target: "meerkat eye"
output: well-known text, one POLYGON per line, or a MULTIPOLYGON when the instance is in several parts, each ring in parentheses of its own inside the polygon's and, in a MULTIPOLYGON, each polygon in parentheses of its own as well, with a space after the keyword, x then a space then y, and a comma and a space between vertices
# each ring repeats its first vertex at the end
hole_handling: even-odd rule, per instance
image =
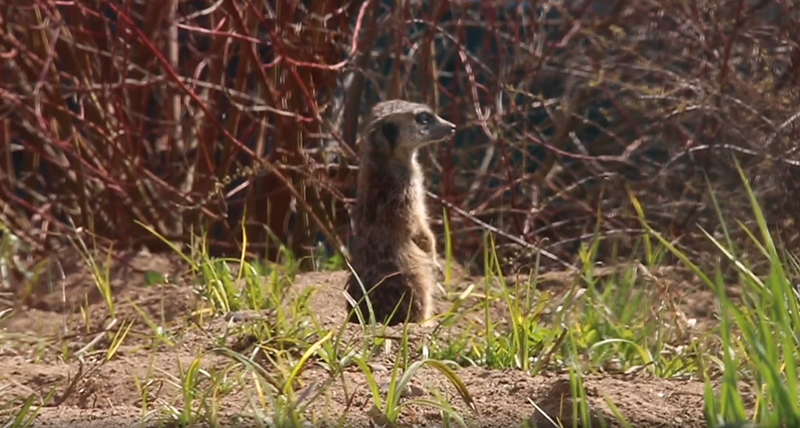
POLYGON ((429 125, 435 121, 434 117, 431 113, 427 112, 420 112, 422 113, 418 113, 415 117, 415 121, 420 124, 423 125, 429 125))

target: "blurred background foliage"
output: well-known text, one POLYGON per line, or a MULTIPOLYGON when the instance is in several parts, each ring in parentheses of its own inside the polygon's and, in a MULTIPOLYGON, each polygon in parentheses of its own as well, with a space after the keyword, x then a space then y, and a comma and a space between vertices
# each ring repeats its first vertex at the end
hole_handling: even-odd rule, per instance
POLYGON ((291 250, 306 270, 314 267, 313 254, 333 254, 346 247, 350 232, 348 212, 355 196, 359 125, 371 106, 379 100, 398 97, 428 103, 459 128, 456 137, 422 153, 431 193, 430 204, 437 232, 442 233, 443 208, 447 208, 456 259, 480 270, 484 232, 492 229, 509 271, 532 266, 534 248, 542 248, 565 263, 574 263, 578 249, 597 233, 603 238, 600 259, 635 251, 642 229, 631 202, 631 194, 641 202, 650 224, 701 260, 708 244, 697 225, 715 233, 719 227, 712 194, 727 217, 745 222, 752 217, 734 164, 738 160, 752 181, 771 224, 789 249, 797 249, 800 211, 798 137, 800 110, 800 15, 793 1, 710 0, 414 1, 166 0, 160 3, 137 0, 6 0, 0 4, 0 222, 35 257, 64 246, 71 235, 90 235, 101 245, 164 250, 165 244, 140 226, 146 224, 173 242, 186 243, 203 234, 213 254, 239 255, 245 230, 248 252, 276 260, 283 245, 291 250))

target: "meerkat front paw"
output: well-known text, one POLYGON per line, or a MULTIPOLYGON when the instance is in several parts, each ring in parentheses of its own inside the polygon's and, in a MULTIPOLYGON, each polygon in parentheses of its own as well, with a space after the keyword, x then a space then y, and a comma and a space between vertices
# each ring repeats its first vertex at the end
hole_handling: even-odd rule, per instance
POLYGON ((443 266, 439 263, 438 258, 439 257, 434 256, 432 260, 433 262, 434 269, 437 279, 437 281, 443 281, 444 279, 445 274, 443 266))
POLYGON ((412 241, 421 249, 433 258, 436 259, 435 238, 432 233, 428 230, 423 229, 412 236, 412 241))
POLYGON ((439 263, 438 259, 435 255, 432 259, 432 263, 434 274, 435 283, 437 288, 442 297, 447 295, 446 290, 444 286, 445 277, 445 273, 443 268, 441 264, 439 263))

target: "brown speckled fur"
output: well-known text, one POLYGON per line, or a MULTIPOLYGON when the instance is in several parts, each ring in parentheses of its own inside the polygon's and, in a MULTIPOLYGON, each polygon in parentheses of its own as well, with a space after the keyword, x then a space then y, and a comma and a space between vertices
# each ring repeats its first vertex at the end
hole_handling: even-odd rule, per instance
MULTIPOLYGON (((372 110, 371 118, 364 128, 360 142, 361 160, 358 183, 358 194, 353 214, 354 238, 351 250, 351 263, 368 293, 377 322, 393 325, 406 321, 420 324, 433 316, 432 293, 436 283, 438 265, 435 238, 430 228, 425 200, 423 175, 416 158, 418 147, 448 138, 454 133, 455 126, 438 116, 426 105, 399 100, 378 103, 372 110), (428 113, 431 122, 425 125, 417 121, 419 113, 428 113)), ((351 274, 348 279, 346 290, 359 305, 364 320, 369 321, 369 312, 359 281, 351 274)), ((352 322, 359 322, 354 312, 348 319, 352 322)), ((353 310, 348 301, 347 311, 353 310)))

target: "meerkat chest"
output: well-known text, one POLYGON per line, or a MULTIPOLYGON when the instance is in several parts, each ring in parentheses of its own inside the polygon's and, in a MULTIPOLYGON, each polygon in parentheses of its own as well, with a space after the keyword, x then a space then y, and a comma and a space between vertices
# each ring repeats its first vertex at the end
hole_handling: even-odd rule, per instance
POLYGON ((421 173, 413 178, 409 191, 411 192, 408 196, 411 201, 411 205, 416 214, 423 219, 427 219, 426 195, 424 181, 422 178, 421 173))

